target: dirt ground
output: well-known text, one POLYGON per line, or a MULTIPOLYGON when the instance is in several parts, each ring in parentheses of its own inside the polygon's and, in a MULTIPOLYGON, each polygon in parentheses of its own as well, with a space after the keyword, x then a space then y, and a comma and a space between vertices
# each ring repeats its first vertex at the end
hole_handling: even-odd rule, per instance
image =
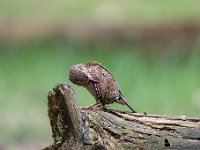
POLYGON ((7 41, 25 40, 36 39, 61 38, 69 39, 80 40, 87 42, 106 41, 136 41, 145 46, 151 46, 160 44, 163 45, 175 40, 184 43, 192 44, 198 40, 200 32, 200 22, 193 21, 187 22, 180 22, 176 23, 172 22, 164 22, 155 24, 136 24, 131 22, 115 23, 101 23, 89 21, 54 22, 52 22, 41 20, 31 20, 25 19, 16 21, 12 20, 0 20, 0 40, 7 41))

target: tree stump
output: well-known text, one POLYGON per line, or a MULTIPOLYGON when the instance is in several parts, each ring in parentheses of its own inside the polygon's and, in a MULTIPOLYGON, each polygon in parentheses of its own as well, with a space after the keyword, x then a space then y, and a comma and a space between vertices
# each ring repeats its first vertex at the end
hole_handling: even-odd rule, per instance
POLYGON ((174 117, 144 114, 138 113, 124 112, 115 110, 101 109, 96 109, 95 107, 79 108, 76 103, 75 95, 72 89, 68 84, 63 83, 57 85, 54 89, 49 92, 48 99, 48 113, 52 130, 52 136, 54 139, 54 143, 43 150, 116 150, 161 150, 165 149, 184 150, 200 150, 200 118, 191 118, 183 116, 179 117, 174 117))

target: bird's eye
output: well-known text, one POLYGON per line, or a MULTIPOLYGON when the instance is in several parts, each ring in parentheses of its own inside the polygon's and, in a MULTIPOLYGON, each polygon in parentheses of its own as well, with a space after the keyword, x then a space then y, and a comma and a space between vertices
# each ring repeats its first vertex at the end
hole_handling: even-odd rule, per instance
POLYGON ((74 82, 77 84, 81 84, 79 80, 75 79, 74 78, 74 82))
POLYGON ((78 80, 76 79, 73 80, 76 82, 78 82, 78 80))

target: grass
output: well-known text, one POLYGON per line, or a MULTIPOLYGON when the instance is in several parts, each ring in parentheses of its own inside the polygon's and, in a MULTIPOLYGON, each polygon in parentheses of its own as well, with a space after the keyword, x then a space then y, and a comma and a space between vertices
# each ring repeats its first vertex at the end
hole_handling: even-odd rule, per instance
MULTIPOLYGON (((88 105, 94 103, 94 99, 90 95, 85 89, 76 86, 69 82, 67 75, 68 70, 71 65, 79 63, 85 63, 91 60, 98 60, 112 71, 118 81, 125 96, 129 102, 137 111, 158 114, 178 115, 199 116, 200 112, 200 86, 199 54, 197 46, 192 54, 188 58, 183 60, 171 59, 165 56, 155 57, 145 57, 137 51, 138 47, 130 44, 105 44, 89 45, 73 43, 64 41, 53 42, 40 43, 34 42, 23 44, 13 44, 7 45, 1 44, 0 51, 0 88, 1 92, 0 99, 0 106, 1 112, 0 116, 4 121, 0 123, 1 133, 1 137, 5 143, 11 141, 16 142, 28 138, 47 138, 51 137, 49 122, 47 115, 47 92, 59 82, 65 82, 70 83, 73 87, 77 96, 78 104, 82 106, 88 105)), ((109 107, 120 109, 128 109, 125 107, 115 104, 109 107)))
POLYGON ((174 22, 180 20, 178 21, 198 20, 200 15, 200 11, 198 6, 200 5, 200 1, 196 0, 191 1, 189 0, 183 0, 165 1, 165 2, 157 0, 147 1, 143 0, 137 1, 138 0, 130 1, 117 1, 113 2, 111 1, 107 1, 87 0, 83 2, 81 1, 65 1, 67 0, 53 1, 24 1, 0 0, 0 17, 5 18, 19 19, 24 18, 38 19, 39 18, 47 20, 75 20, 86 19, 102 21, 117 21, 125 19, 136 22, 149 22, 166 21, 166 20, 174 22), (117 20, 115 19, 117 15, 117 20))

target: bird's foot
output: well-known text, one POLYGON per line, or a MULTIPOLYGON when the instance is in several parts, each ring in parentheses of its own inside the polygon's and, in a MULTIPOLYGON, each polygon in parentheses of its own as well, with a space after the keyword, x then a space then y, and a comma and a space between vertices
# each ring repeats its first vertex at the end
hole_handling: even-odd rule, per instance
POLYGON ((90 110, 103 110, 104 106, 100 103, 95 103, 97 104, 93 104, 86 107, 81 108, 83 109, 90 110))

